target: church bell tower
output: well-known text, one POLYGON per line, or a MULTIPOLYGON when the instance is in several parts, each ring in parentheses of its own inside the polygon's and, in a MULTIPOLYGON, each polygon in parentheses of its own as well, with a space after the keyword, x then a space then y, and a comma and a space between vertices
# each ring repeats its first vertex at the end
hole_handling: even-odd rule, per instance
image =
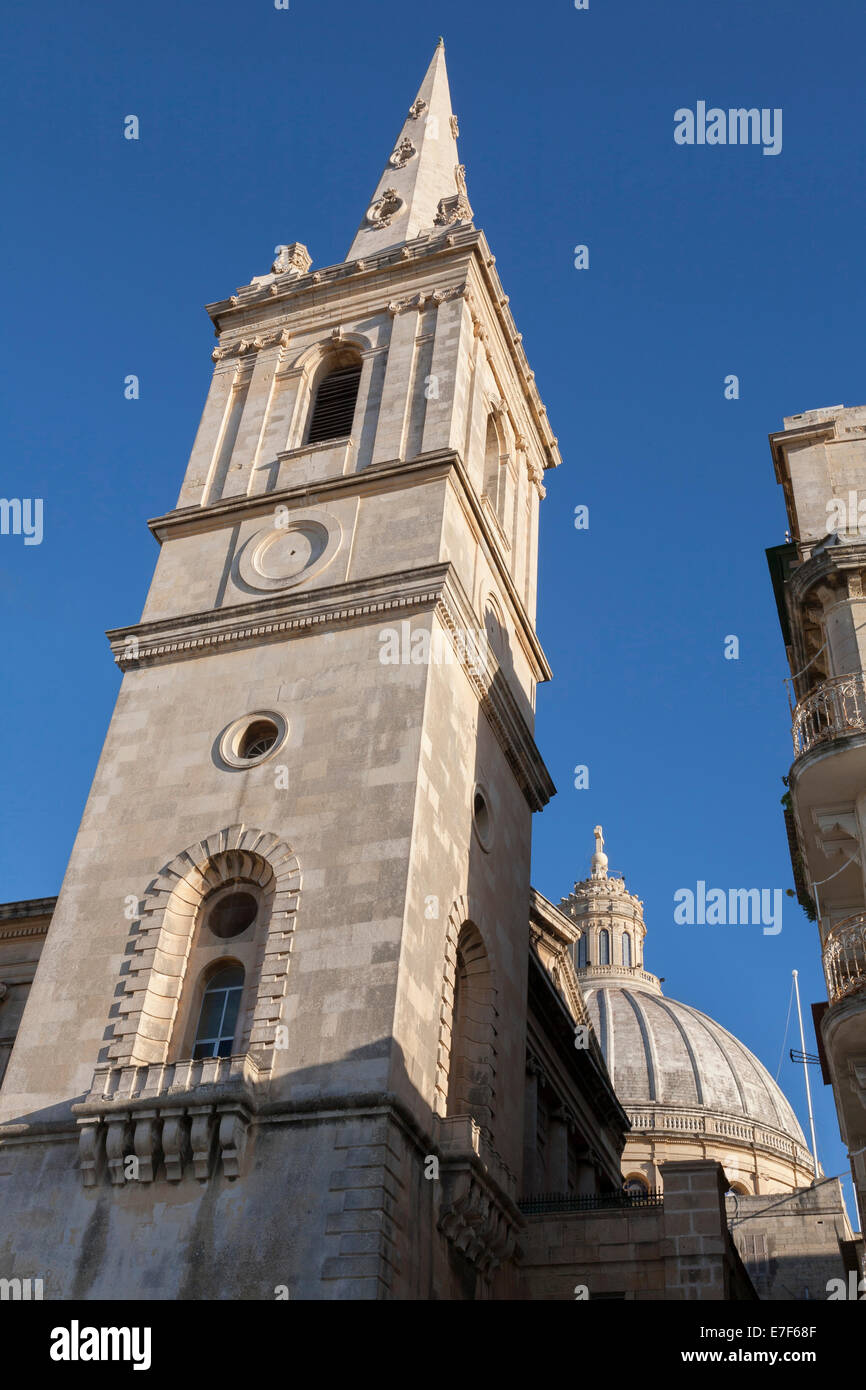
POLYGON ((521 1174, 531 819, 555 790, 533 740, 535 685, 551 675, 534 628, 539 513, 544 472, 561 460, 485 236, 474 224, 440 41, 343 262, 316 270, 303 243, 281 245, 269 271, 207 308, 216 333, 213 377, 176 508, 148 523, 161 548, 141 621, 108 634, 123 682, 0 1097, 7 1211, 19 1213, 4 1271, 52 1270, 47 1297, 271 1298, 279 1285, 294 1299, 509 1296, 521 1174))

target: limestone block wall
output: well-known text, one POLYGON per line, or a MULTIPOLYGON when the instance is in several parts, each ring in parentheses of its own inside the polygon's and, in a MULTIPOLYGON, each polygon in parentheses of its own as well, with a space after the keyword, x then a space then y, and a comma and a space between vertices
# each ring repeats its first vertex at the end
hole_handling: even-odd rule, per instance
POLYGON ((54 897, 0 905, 0 1086, 15 1041, 56 902, 54 897))
MULTIPOLYGON (((837 406, 802 413, 784 419, 785 429, 771 437, 779 459, 784 455, 787 473, 786 496, 795 532, 804 548, 823 538, 829 531, 827 502, 840 497, 847 505, 849 490, 865 498, 864 479, 866 472, 866 407, 837 406)), ((852 529, 858 529, 855 516, 852 529)))
POLYGON ((68 1104, 88 1090, 94 1066, 102 1058, 132 926, 124 914, 129 898, 139 899, 165 862, 226 825, 247 824, 278 835, 290 845, 300 862, 302 888, 284 1009, 293 1044, 277 1060, 297 1088, 304 1068, 335 1064, 322 1086, 335 1092, 385 1081, 421 735, 426 668, 418 665, 383 666, 378 662, 377 625, 367 624, 292 641, 240 647, 200 658, 127 672, 71 857, 50 935, 2 1094, 2 1117, 67 1112, 68 1104), (275 708, 289 724, 286 742, 269 761, 247 772, 221 767, 214 748, 225 727, 248 711, 275 708), (287 786, 276 786, 280 766, 287 786))
POLYGON ((580 1297, 655 1301, 685 1301, 752 1300, 757 1297, 726 1230, 722 1192, 725 1176, 716 1162, 666 1164, 664 1205, 561 1213, 527 1218, 522 1269, 528 1298, 536 1299, 575 1300, 577 1287, 588 1290, 580 1297))
POLYGON ((507 1166, 518 1176, 521 1168, 522 1104, 527 983, 526 905, 528 901, 531 809, 484 714, 466 673, 458 666, 432 664, 430 672, 419 761, 417 805, 408 880, 407 918, 400 958, 400 980, 393 1032, 407 1059, 408 1081, 432 1105, 445 1086, 439 1070, 447 1072, 453 987, 453 943, 463 921, 472 921, 481 934, 490 964, 495 990, 495 1035, 490 1041, 496 1098, 493 1140, 507 1166), (474 793, 480 785, 487 804, 490 832, 481 835, 473 812, 474 793))
POLYGON ((840 1181, 833 1177, 783 1196, 729 1195, 726 1200, 727 1218, 738 1250, 762 1299, 779 1300, 826 1299, 828 1280, 846 1277, 841 1245, 852 1238, 840 1181))

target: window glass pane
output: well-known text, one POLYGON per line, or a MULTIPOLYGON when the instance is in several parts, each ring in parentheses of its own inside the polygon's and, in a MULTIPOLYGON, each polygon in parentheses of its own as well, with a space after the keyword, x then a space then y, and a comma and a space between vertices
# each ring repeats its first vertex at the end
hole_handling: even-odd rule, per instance
POLYGON ((209 990, 204 996, 197 1035, 198 1040, 216 1037, 218 1033, 223 1011, 224 999, 223 991, 213 992, 209 990))
POLYGON ((239 988, 227 991, 225 1011, 220 1032, 221 1039, 227 1039, 231 1051, 231 1044, 234 1038, 242 992, 239 988))
POLYGON ((239 986, 243 985, 244 973, 243 968, 235 963, 221 969, 212 976, 208 984, 208 991, 239 986))
POLYGON ((605 929, 600 932, 599 945, 600 949, 599 962, 602 966, 610 964, 610 941, 608 931, 605 929))
POLYGON ((242 995, 244 972, 241 966, 234 963, 222 968, 212 977, 204 995, 193 1052, 194 1059, 212 1056, 229 1056, 232 1051, 242 995))
POLYGON ((631 966, 632 962, 631 947, 631 939, 628 933, 624 933, 622 939, 622 954, 623 960, 622 962, 624 966, 631 966))

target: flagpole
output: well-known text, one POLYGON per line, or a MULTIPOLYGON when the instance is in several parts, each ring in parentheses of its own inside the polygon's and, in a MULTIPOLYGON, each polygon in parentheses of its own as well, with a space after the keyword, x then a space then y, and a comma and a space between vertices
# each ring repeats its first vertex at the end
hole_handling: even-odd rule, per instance
POLYGON ((798 972, 795 968, 792 973, 795 988, 803 1064, 810 1126, 815 1182, 819 1176, 819 1170, 815 1129, 808 1069, 808 1063, 806 1059, 805 1042, 798 979, 798 972))

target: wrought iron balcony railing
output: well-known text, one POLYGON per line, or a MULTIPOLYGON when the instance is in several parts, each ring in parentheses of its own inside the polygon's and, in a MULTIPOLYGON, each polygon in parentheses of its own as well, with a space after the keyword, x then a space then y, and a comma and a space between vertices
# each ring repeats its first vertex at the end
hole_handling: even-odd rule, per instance
POLYGON ((533 1215, 564 1212, 585 1212, 615 1209, 631 1209, 663 1205, 663 1194, 655 1188, 641 1193, 621 1191, 600 1194, 580 1195, 573 1193, 552 1193, 534 1194, 523 1199, 517 1204, 524 1215, 533 1215))
POLYGON ((823 948, 823 961, 829 1001, 833 1004, 866 989, 866 913, 860 913, 834 924, 828 933, 823 948))
POLYGON ((831 677, 798 703, 792 714, 792 732, 795 758, 807 752, 818 744, 859 732, 866 733, 866 677, 860 674, 831 677))

